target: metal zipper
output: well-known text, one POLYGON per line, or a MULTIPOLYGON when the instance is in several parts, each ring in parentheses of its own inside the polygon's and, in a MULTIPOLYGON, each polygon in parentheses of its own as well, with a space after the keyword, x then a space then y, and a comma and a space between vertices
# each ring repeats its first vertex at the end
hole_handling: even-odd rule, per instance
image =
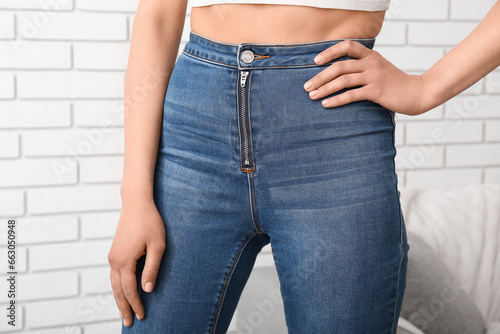
POLYGON ((250 157, 250 148, 248 128, 247 120, 246 101, 246 83, 249 72, 248 70, 246 71, 241 71, 240 85, 241 87, 241 123, 243 139, 243 145, 242 149, 243 153, 243 168, 252 168, 252 165, 250 157))

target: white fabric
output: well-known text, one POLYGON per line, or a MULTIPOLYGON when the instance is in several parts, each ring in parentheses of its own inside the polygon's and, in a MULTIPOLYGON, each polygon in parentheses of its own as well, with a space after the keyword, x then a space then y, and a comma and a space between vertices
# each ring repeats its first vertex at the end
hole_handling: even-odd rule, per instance
POLYGON ((387 10, 390 4, 390 0, 367 0, 363 1, 355 0, 189 0, 191 7, 205 6, 215 4, 238 3, 268 4, 295 5, 309 6, 323 8, 330 8, 351 10, 370 11, 376 11, 387 10))
POLYGON ((397 333, 400 333, 401 330, 404 330, 405 333, 412 334, 425 334, 422 331, 410 322, 407 320, 401 317, 399 317, 398 324, 397 333))
POLYGON ((445 264, 457 278, 462 287, 476 303, 484 316, 487 323, 500 321, 500 184, 490 184, 488 185, 471 185, 459 188, 418 188, 400 187, 402 207, 407 229, 421 236, 436 252, 445 264))

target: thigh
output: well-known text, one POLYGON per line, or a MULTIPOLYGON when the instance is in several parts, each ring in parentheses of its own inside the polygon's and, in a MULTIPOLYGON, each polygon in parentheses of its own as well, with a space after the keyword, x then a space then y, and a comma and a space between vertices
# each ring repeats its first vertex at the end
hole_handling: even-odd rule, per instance
POLYGON ((399 200, 394 160, 395 155, 394 138, 395 125, 393 112, 371 101, 360 101, 336 108, 323 108, 321 100, 313 101, 303 91, 302 84, 320 70, 319 68, 254 72, 251 105, 255 128, 257 169, 255 173, 255 184, 261 224, 269 234, 280 281, 289 333, 394 333, 405 287, 407 252, 405 228, 399 200), (271 87, 275 87, 273 94, 269 94, 271 87))
POLYGON ((224 86, 235 81, 234 72, 181 55, 172 74, 165 99, 163 123, 154 176, 154 201, 163 221, 166 232, 166 249, 162 258, 154 289, 150 294, 142 290, 141 279, 147 254, 139 259, 136 272, 139 296, 145 308, 145 319, 139 320, 135 319, 131 327, 122 326, 122 333, 180 333, 201 333, 212 334, 225 332, 233 315, 237 302, 252 268, 258 252, 269 241, 254 230, 246 175, 240 172, 238 157, 233 138, 236 121, 233 106, 229 100, 226 104, 213 97, 225 94, 224 86), (198 81, 200 73, 209 81, 198 81))

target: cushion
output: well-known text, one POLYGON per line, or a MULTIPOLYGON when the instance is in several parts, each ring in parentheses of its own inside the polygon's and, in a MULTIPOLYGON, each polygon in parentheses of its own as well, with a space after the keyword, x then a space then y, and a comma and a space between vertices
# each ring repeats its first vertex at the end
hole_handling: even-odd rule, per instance
POLYGON ((407 320, 417 327, 426 334, 484 334, 486 330, 486 323, 479 309, 430 246, 418 235, 408 231, 407 235, 410 247, 408 253, 407 283, 400 316, 407 320))

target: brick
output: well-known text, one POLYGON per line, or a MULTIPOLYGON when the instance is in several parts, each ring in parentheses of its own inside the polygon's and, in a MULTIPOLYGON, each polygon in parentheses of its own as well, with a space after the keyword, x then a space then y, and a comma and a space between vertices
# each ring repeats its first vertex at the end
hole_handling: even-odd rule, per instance
POLYGON ((106 70, 126 70, 127 66, 128 58, 130 47, 130 43, 126 42, 122 43, 83 42, 73 43, 75 68, 79 69, 106 70))
POLYGON ((439 47, 432 47, 400 46, 384 46, 378 48, 379 53, 401 70, 406 71, 425 71, 434 65, 444 54, 443 48, 439 47))
POLYGON ((460 95, 452 99, 445 103, 445 117, 451 119, 473 119, 496 118, 500 118, 500 96, 487 95, 465 96, 460 95))
POLYGON ((448 15, 448 0, 392 0, 390 7, 386 14, 387 19, 408 20, 446 20, 448 15))
MULTIPOLYGON (((7 319, 6 316, 4 321, 0 322, 0 333, 21 333, 21 332, 24 328, 25 317, 25 313, 23 308, 22 306, 18 304, 17 306, 15 327, 12 326, 7 323, 7 319)), ((5 311, 8 306, 7 304, 1 304, 0 308, 5 311)), ((7 291, 4 288, 3 291, 7 291)))
POLYGON ((444 161, 444 147, 436 145, 420 145, 416 146, 410 146, 398 147, 395 161, 397 169, 407 169, 430 168, 434 168, 443 167, 444 161))
POLYGON ((76 0, 76 4, 78 9, 82 10, 103 11, 133 12, 136 12, 140 0, 124 0, 120 1, 110 0, 76 0))
POLYGON ((479 142, 482 140, 482 121, 474 120, 446 120, 442 121, 416 122, 408 123, 406 126, 406 144, 416 144, 427 143, 431 144, 452 143, 479 142))
POLYGON ((71 54, 70 45, 66 43, 18 40, 14 42, 0 42, 0 57, 2 60, 0 63, 0 68, 31 69, 67 69, 71 68, 71 54))
POLYGON ((410 22, 408 26, 408 43, 414 45, 439 45, 437 46, 449 45, 454 46, 462 41, 478 24, 474 22, 449 22, 410 22))
POLYGON ((485 183, 489 184, 492 183, 500 183, 500 167, 492 167, 490 168, 485 168, 485 183))
POLYGON ((27 190, 27 206, 29 214, 61 213, 70 212, 105 210, 115 210, 121 208, 120 185, 92 185, 92 186, 37 188, 27 190))
MULTIPOLYGON (((84 328, 85 334, 100 334, 104 333, 109 334, 121 334, 121 330, 122 326, 121 324, 121 320, 114 320, 116 321, 108 322, 100 322, 98 323, 85 325, 84 328)), ((230 334, 229 332, 226 334, 230 334)))
POLYGON ((10 99, 15 97, 14 86, 14 75, 10 73, 1 73, 0 71, 0 99, 10 99))
POLYGON ((29 160, 23 159, 21 160, 11 160, 3 161, 0 165, 0 187, 19 187, 32 186, 51 185, 74 184, 77 182, 77 172, 76 168, 69 168, 66 173, 61 173, 58 167, 60 163, 64 164, 66 162, 62 159, 59 159, 60 161, 53 159, 39 159, 29 160))
POLYGON ((0 158, 13 158, 19 156, 19 136, 17 132, 5 131, 0 133, 0 158))
POLYGON ((9 217, 20 216, 24 214, 24 194, 22 190, 0 190, 0 217, 9 217))
POLYGON ((398 146, 403 145, 404 143, 405 130, 405 126, 404 124, 397 121, 396 120, 395 133, 395 145, 398 146))
POLYGON ((71 125, 71 106, 69 102, 55 101, 0 101, 0 128, 10 129, 13 128, 33 128, 56 127, 67 127, 71 125))
POLYGON ((492 94, 496 94, 500 93, 500 71, 493 71, 486 75, 484 79, 485 79, 485 89, 487 93, 492 94))
POLYGON ((83 100, 81 101, 75 101, 74 106, 74 121, 76 126, 99 126, 103 119, 108 119, 111 126, 124 126, 124 112, 123 114, 124 105, 123 100, 103 101, 87 101, 83 100))
POLYGON ((70 12, 71 13, 60 12, 56 14, 40 11, 33 12, 18 12, 17 17, 17 31, 21 38, 26 39, 61 40, 97 40, 122 41, 127 39, 127 33, 126 16, 121 14, 105 13, 70 12))
POLYGON ((123 156, 100 157, 86 157, 81 159, 80 170, 80 179, 82 183, 116 182, 120 182, 122 178, 123 166, 123 156))
POLYGON ((67 241, 73 241, 79 239, 78 226, 78 220, 76 216, 43 216, 41 217, 22 217, 17 220, 19 221, 18 228, 18 244, 49 243, 67 241))
POLYGON ((18 95, 22 98, 121 98, 124 96, 125 77, 124 73, 106 72, 22 72, 18 74, 18 95))
MULTIPOLYGON (((17 290, 16 298, 19 302, 23 302, 31 300, 44 300, 52 298, 67 297, 78 296, 78 272, 54 272, 52 273, 31 274, 19 275, 18 278, 17 286, 22 288, 17 290)), ((7 294, 2 294, 0 297, 0 303, 8 303, 7 294)))
POLYGON ((447 147, 446 158, 446 166, 454 167, 455 166, 487 166, 500 165, 500 143, 482 143, 478 145, 469 144, 465 145, 451 145, 447 147))
POLYGON ((447 169, 425 170, 411 170, 406 172, 406 186, 413 187, 459 187, 471 184, 481 184, 482 173, 480 168, 473 168, 469 169, 447 169))
POLYGON ((88 323, 119 319, 118 314, 118 310, 112 294, 90 296, 83 298, 65 298, 65 299, 30 302, 24 304, 26 312, 26 326, 31 329, 50 327, 54 326, 79 325, 88 323))
POLYGON ((109 266, 104 268, 96 268, 84 269, 80 271, 81 275, 82 287, 82 294, 88 295, 92 294, 105 293, 112 293, 112 289, 110 279, 110 270, 109 266))
MULTIPOLYGON (((382 45, 404 45, 406 42, 406 34, 407 24, 404 22, 400 22, 385 20, 383 24, 382 28, 379 34, 376 38, 375 46, 382 45)), ((374 47, 375 50, 377 47, 374 47)))
MULTIPOLYGON (((19 274, 27 272, 27 248, 23 246, 16 246, 16 261, 14 270, 19 274)), ((8 263, 6 261, 1 265, 3 278, 0 281, 4 284, 3 279, 6 275, 7 271, 12 271, 12 269, 8 267, 8 263)), ((2 258, 7 259, 7 247, 0 247, 0 251, 2 258)), ((0 229, 3 235, 6 235, 7 229, 6 230, 7 225, 5 223, 0 229)), ((5 245, 4 241, 1 245, 5 245)), ((6 291, 5 288, 1 290, 6 291)), ((2 285, 0 288, 4 288, 2 285)))
MULTIPOLYGON (((59 130, 37 130, 25 131, 23 137, 23 153, 27 156, 63 156, 70 157, 91 155, 123 153, 124 134, 122 128, 106 128, 92 128, 59 130)), ((73 163, 69 162, 65 165, 73 168, 73 163)))
POLYGON ((416 115, 410 115, 399 113, 396 114, 399 121, 405 121, 403 122, 410 121, 432 120, 435 120, 442 119, 444 107, 441 105, 426 112, 422 114, 416 115))
POLYGON ((63 0, 51 1, 29 0, 25 0, 21 1, 15 0, 2 0, 0 3, 0 9, 26 9, 35 10, 56 11, 60 11, 69 10, 73 9, 73 0, 63 0))
MULTIPOLYGON (((5 12, 0 12, 0 39, 14 39, 15 37, 15 32, 14 15, 13 13, 5 12)), ((4 7, 3 6, 3 3, 5 1, 0 2, 0 8, 4 7)), ((19 3, 18 1, 15 2, 19 3)))
POLYGON ((460 0, 451 0, 450 9, 450 19, 467 20, 481 20, 487 13, 496 1, 494 0, 468 1, 460 0))
POLYGON ((52 327, 47 330, 38 330, 30 329, 29 331, 25 331, 18 333, 21 334, 82 334, 82 328, 76 325, 70 325, 72 326, 52 327))
POLYGON ((85 266, 108 265, 107 256, 108 255, 112 240, 100 240, 98 241, 92 241, 69 243, 60 243, 44 245, 36 245, 30 247, 29 262, 33 271, 43 271, 59 269, 79 268, 85 266))
POLYGON ((500 141, 500 120, 487 120, 485 126, 485 140, 488 141, 500 141))
POLYGON ((81 217, 81 224, 82 238, 85 239, 108 238, 114 237, 120 216, 120 212, 107 212, 105 213, 101 213, 83 214, 81 217))

